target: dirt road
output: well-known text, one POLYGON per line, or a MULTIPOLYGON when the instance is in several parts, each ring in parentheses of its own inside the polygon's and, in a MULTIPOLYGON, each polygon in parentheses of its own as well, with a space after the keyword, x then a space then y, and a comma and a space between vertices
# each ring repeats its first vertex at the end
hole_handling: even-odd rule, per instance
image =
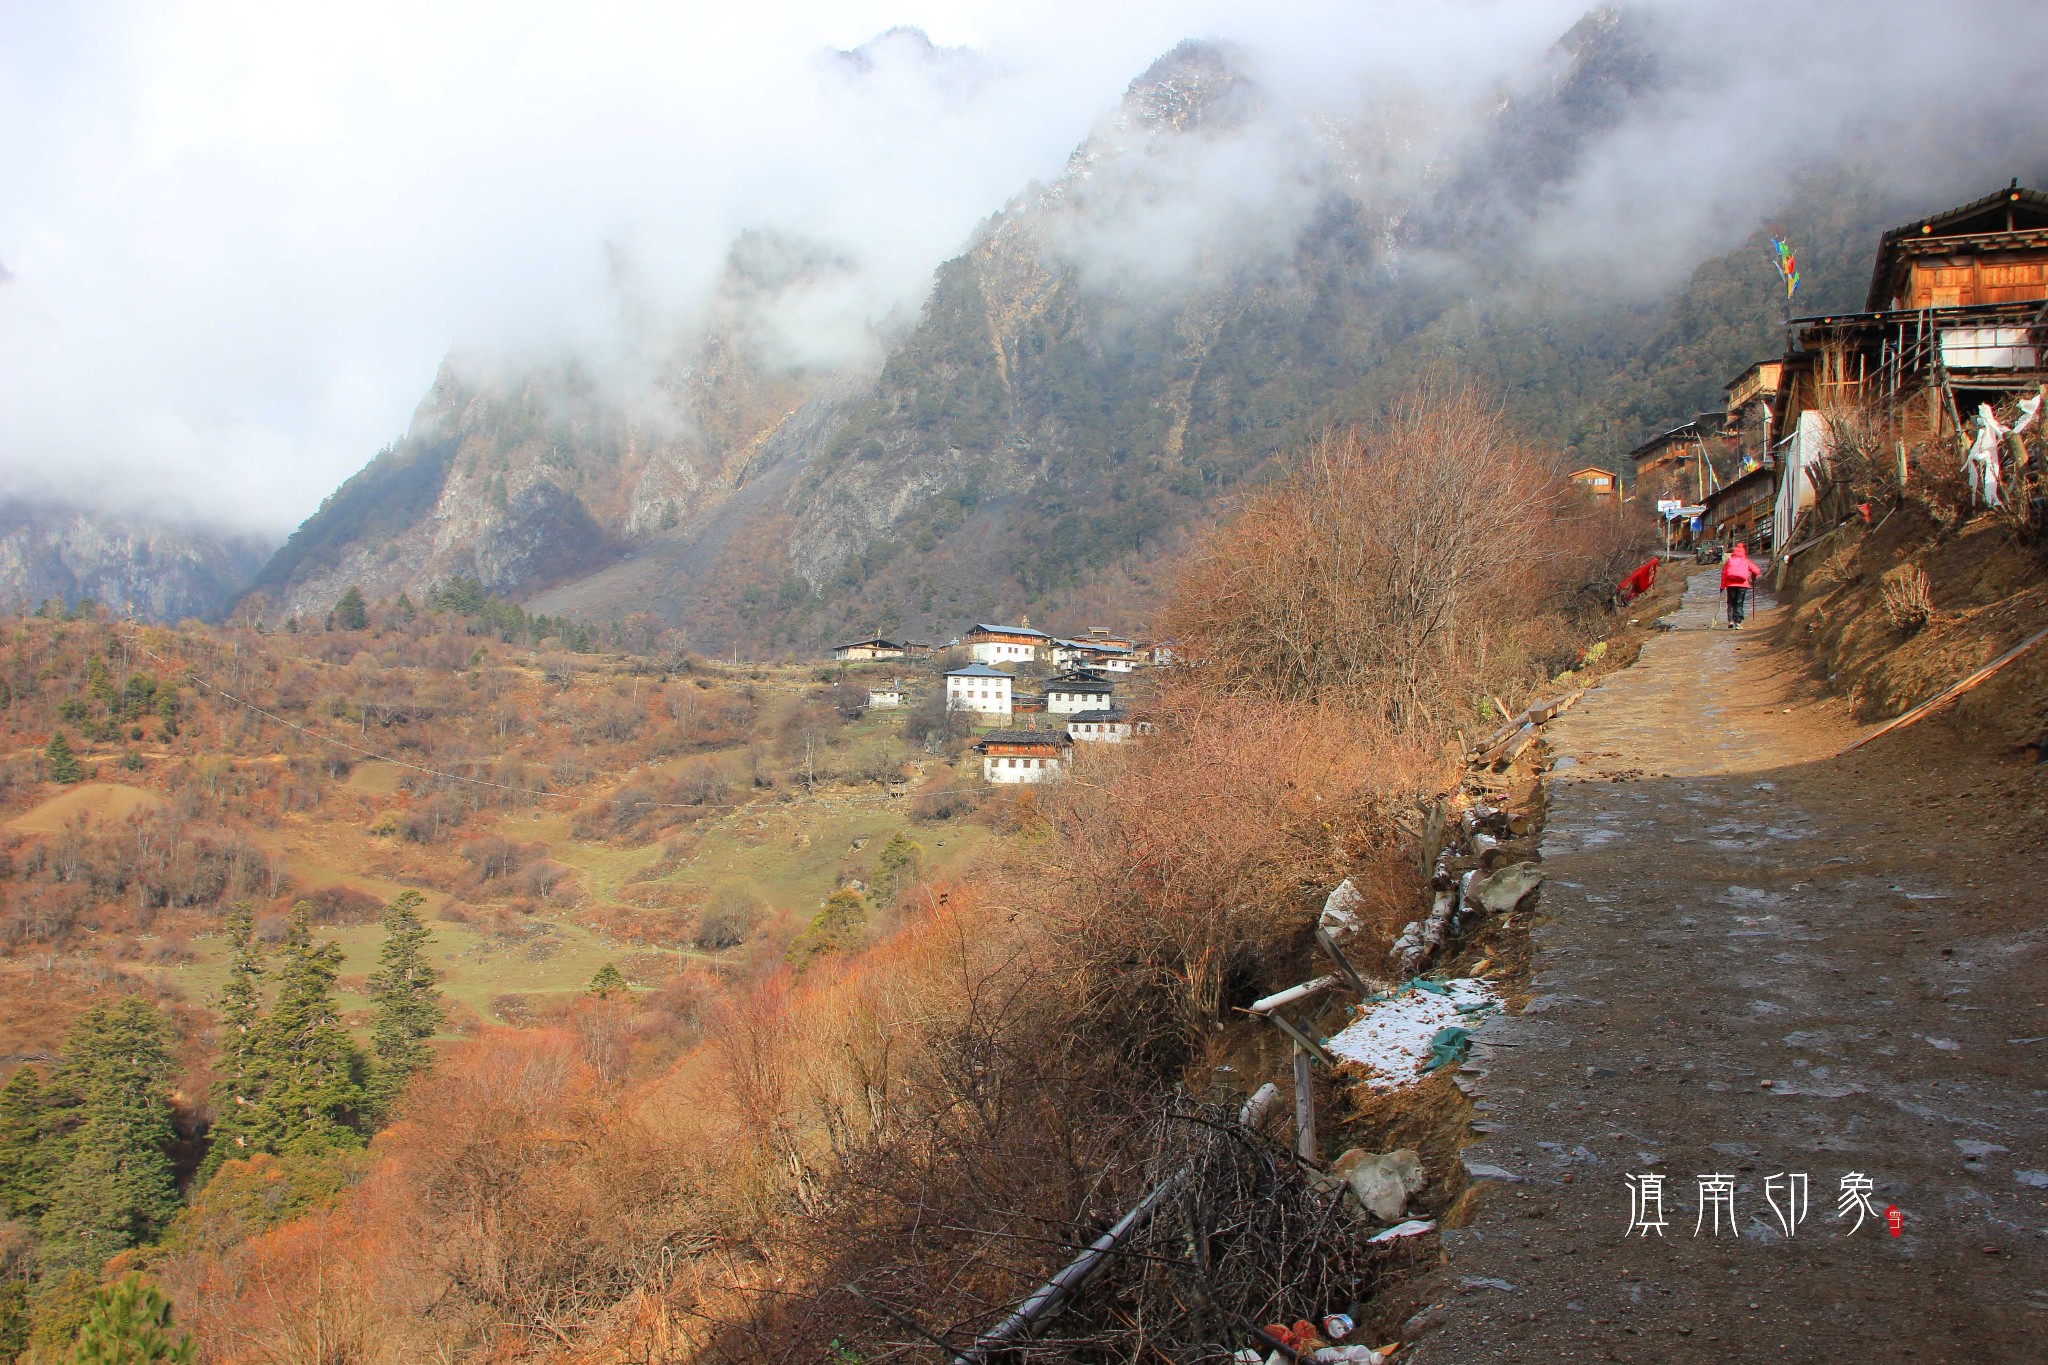
POLYGON ((1830 757, 1855 733, 1836 704, 1813 698, 1792 650, 1770 640, 1771 610, 1740 633, 1716 626, 1710 574, 1699 574, 1669 630, 1550 729, 1553 768, 1532 1001, 1486 1028, 1464 1077, 1483 1131, 1464 1156, 1480 1185, 1477 1216, 1443 1236, 1448 1264, 1413 1284, 1415 1361, 2048 1361, 2048 891, 2041 781, 2010 758, 1961 755, 1934 724, 1884 739, 1844 761, 1830 757), (1629 1235, 1632 1177, 1662 1177, 1662 1235, 1629 1235), (1864 1223, 1838 1215, 1845 1177, 1869 1179, 1864 1223), (1794 1174, 1807 1176, 1806 1216, 1788 1231, 1767 1200, 1790 1206, 1794 1174), (1901 1212, 1901 1235, 1889 1235, 1884 1211, 1901 1212))

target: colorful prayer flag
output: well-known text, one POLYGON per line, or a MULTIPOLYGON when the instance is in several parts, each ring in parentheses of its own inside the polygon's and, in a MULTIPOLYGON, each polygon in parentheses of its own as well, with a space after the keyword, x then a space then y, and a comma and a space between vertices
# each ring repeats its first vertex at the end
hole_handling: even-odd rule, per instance
POLYGON ((1798 288, 1800 277, 1795 254, 1788 242, 1781 238, 1771 238, 1773 263, 1785 285, 1786 297, 1789 302, 1798 288))

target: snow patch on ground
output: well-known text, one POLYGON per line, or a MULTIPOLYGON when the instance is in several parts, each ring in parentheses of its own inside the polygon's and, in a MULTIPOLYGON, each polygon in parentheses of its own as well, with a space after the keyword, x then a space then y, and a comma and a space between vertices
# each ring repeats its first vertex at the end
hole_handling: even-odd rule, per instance
POLYGON ((1438 1031, 1451 1026, 1474 1028, 1484 1016, 1483 1006, 1498 1003, 1499 996, 1490 983, 1480 979, 1455 979, 1443 983, 1445 995, 1407 986, 1391 999, 1365 1005, 1357 1018, 1327 1042, 1327 1050, 1340 1060, 1358 1063, 1369 1071, 1368 1085, 1376 1091, 1392 1091, 1421 1079, 1420 1068, 1438 1031))

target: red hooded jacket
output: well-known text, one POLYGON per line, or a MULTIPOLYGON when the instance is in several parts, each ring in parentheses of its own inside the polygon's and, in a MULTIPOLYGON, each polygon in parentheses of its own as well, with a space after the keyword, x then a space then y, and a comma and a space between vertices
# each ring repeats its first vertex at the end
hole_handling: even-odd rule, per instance
POLYGON ((1761 574, 1758 568, 1747 556, 1743 546, 1737 546, 1724 563, 1721 573, 1720 584, 1723 589, 1734 587, 1749 588, 1761 574))

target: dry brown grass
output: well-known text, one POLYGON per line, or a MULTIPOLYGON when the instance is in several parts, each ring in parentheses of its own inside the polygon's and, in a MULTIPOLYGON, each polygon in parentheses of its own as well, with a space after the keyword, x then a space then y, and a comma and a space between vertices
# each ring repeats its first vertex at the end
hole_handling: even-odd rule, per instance
POLYGON ((1926 626, 1934 614, 1930 581, 1926 572, 1916 564, 1907 563, 1885 574, 1882 583, 1882 604, 1884 612, 1894 627, 1909 633, 1916 632, 1926 626))

